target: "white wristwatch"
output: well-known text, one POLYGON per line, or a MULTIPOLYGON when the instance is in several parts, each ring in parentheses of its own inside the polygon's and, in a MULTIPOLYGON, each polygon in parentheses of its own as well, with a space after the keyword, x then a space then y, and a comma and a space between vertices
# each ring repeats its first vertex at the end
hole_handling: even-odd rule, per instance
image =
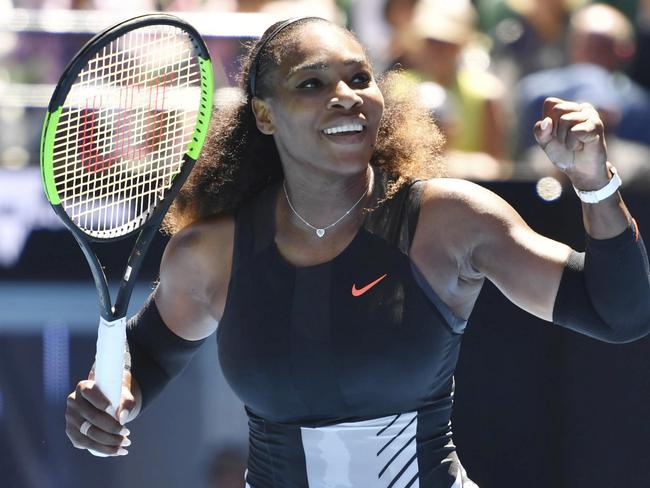
POLYGON ((592 191, 583 191, 573 187, 576 193, 583 202, 591 204, 597 203, 609 197, 615 193, 622 184, 622 181, 613 165, 608 167, 612 174, 612 177, 606 186, 598 190, 592 191))

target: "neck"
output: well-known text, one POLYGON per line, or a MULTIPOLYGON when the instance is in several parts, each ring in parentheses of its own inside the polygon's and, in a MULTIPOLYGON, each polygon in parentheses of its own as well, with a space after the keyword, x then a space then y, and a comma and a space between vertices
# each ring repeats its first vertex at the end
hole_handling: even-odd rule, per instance
POLYGON ((285 187, 288 199, 286 203, 289 219, 296 227, 303 229, 311 233, 315 232, 300 220, 300 216, 315 227, 324 228, 330 225, 350 211, 340 222, 331 228, 332 232, 336 227, 343 227, 352 222, 357 221, 353 217, 361 214, 370 193, 373 175, 370 165, 367 169, 357 174, 347 175, 310 175, 308 179, 294 173, 285 173, 285 187))

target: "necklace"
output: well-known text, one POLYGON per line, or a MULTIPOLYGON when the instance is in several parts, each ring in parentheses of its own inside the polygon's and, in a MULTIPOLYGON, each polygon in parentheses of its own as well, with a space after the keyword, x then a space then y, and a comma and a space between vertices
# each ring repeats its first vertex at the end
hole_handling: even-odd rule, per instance
POLYGON ((374 181, 374 174, 371 169, 371 176, 370 183, 361 196, 354 204, 351 208, 346 211, 342 216, 332 223, 324 227, 319 228, 306 221, 294 208, 289 198, 286 187, 286 179, 283 183, 283 189, 288 204, 293 213, 308 227, 315 231, 316 235, 320 238, 324 237, 326 231, 336 225, 353 211, 365 196, 366 196, 373 185, 374 181))

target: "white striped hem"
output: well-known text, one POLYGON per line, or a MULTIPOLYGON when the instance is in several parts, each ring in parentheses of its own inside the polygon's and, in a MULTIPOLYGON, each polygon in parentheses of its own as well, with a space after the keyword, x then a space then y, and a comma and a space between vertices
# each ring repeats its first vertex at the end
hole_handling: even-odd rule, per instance
MULTIPOLYGON (((300 427, 305 457, 308 483, 309 488, 419 488, 419 475, 416 448, 417 412, 410 412, 358 422, 350 422, 315 428, 300 427)), ((463 488, 461 467, 451 488, 463 488)), ((245 488, 252 488, 247 482, 245 488)))
POLYGON ((385 488, 419 488, 416 447, 417 411, 357 422, 351 422, 316 428, 301 428, 302 440, 305 455, 307 476, 310 488, 350 487, 385 488))

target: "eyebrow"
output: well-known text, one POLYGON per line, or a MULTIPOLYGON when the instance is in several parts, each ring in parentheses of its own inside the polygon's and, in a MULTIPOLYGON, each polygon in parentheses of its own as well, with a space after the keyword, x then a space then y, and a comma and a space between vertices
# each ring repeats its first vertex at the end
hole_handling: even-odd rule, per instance
MULTIPOLYGON (((330 64, 324 61, 310 62, 309 61, 295 66, 290 69, 285 79, 289 79, 290 78, 297 73, 301 71, 322 71, 330 69, 330 64)), ((346 66, 359 65, 370 66, 366 59, 362 58, 352 58, 344 61, 343 64, 346 66)))

